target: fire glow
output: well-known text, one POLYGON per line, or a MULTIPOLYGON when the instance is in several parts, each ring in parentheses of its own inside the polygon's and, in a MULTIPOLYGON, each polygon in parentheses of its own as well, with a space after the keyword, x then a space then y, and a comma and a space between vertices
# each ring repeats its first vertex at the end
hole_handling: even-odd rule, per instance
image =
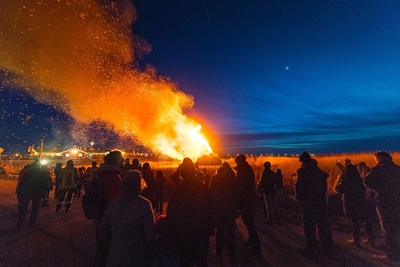
POLYGON ((163 154, 179 159, 186 157, 197 158, 212 151, 207 139, 201 132, 201 126, 182 112, 194 106, 193 97, 180 91, 169 78, 159 76, 153 68, 149 66, 144 70, 138 70, 136 61, 141 55, 150 51, 150 46, 133 34, 130 27, 136 18, 136 13, 131 1, 66 0, 35 1, 25 0, 18 1, 5 0, 0 7, 0 68, 10 74, 7 82, 13 86, 18 86, 27 90, 39 101, 57 107, 81 122, 87 123, 93 120, 102 120, 112 125, 120 134, 137 137, 146 146, 163 154))

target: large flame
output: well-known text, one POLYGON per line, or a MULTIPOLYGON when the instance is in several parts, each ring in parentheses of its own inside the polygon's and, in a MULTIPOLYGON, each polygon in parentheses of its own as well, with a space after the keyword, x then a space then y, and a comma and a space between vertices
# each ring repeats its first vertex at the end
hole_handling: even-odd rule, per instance
POLYGON ((144 72, 132 67, 140 55, 150 51, 150 46, 132 34, 130 27, 136 16, 135 9, 129 1, 89 0, 40 0, 36 1, 26 0, 2 0, 0 7, 0 68, 13 74, 9 81, 28 89, 37 100, 58 107, 78 120, 85 123, 95 120, 102 120, 113 125, 122 134, 137 136, 144 144, 154 150, 178 159, 185 157, 197 158, 212 151, 205 136, 201 132, 201 126, 183 113, 184 109, 190 108, 194 105, 193 97, 182 92, 167 78, 158 76, 150 66, 144 72))

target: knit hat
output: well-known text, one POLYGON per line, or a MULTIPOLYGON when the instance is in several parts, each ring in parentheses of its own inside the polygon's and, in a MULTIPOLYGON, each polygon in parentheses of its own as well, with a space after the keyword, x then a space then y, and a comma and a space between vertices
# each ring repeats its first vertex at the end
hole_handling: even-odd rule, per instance
POLYGON ((179 170, 180 172, 180 176, 183 178, 191 176, 195 176, 195 167, 193 161, 189 158, 184 158, 182 163, 180 166, 179 170))

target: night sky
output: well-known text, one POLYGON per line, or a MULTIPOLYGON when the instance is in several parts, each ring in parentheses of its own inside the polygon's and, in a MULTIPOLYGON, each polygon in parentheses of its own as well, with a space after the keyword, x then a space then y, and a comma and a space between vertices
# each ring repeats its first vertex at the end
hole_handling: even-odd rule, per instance
MULTIPOLYGON (((275 1, 259 0, 245 1, 211 0, 187 1, 143 0, 134 2, 137 13, 137 19, 131 30, 152 46, 152 50, 140 59, 139 66, 152 65, 157 71, 158 75, 168 77, 184 92, 194 97, 195 106, 184 113, 202 124, 214 150, 220 154, 297 154, 305 150, 316 154, 376 151, 377 150, 400 151, 400 1, 275 1)), ((69 117, 48 106, 37 103, 27 95, 4 86, 1 92, 0 146, 7 152, 15 153, 41 138, 56 139, 56 133, 66 133, 63 129, 72 123, 69 117), (27 113, 34 113, 33 119, 26 123, 27 113)), ((72 140, 67 139, 55 143, 72 144, 72 140)))

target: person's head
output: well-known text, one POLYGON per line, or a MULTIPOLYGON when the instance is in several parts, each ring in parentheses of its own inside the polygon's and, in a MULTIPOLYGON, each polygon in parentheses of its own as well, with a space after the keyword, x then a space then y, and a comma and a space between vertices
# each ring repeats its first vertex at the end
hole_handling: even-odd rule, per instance
POLYGON ((224 168, 231 169, 231 167, 229 163, 227 162, 223 162, 221 166, 224 168))
POLYGON ((277 174, 280 175, 282 174, 282 170, 278 168, 276 171, 277 174))
POLYGON ((236 164, 239 165, 244 164, 246 161, 246 157, 244 155, 240 154, 241 155, 237 155, 235 159, 236 164))
POLYGON ((351 166, 351 160, 349 159, 345 159, 344 164, 345 167, 349 166, 350 164, 351 166))
POLYGON ((195 167, 192 160, 189 158, 184 158, 182 164, 180 165, 179 172, 181 177, 183 178, 188 177, 195 176, 195 167))
POLYGON ((112 151, 104 157, 104 161, 106 164, 115 165, 119 165, 122 160, 122 155, 120 151, 112 151))
POLYGON ((147 162, 145 162, 142 167, 142 170, 150 170, 150 164, 147 162))
POLYGON ((162 178, 164 175, 162 171, 161 170, 157 170, 156 174, 156 178, 162 178))
POLYGON ((66 167, 73 168, 71 167, 75 167, 74 166, 73 160, 68 160, 66 163, 66 167))
POLYGON ((195 168, 198 169, 199 169, 199 162, 195 162, 195 168))
POLYGON ((55 166, 56 169, 60 169, 62 167, 62 163, 56 163, 55 166))
POLYGON ((305 151, 299 156, 299 161, 304 163, 305 162, 309 161, 311 158, 310 154, 305 151))
POLYGON ((93 161, 92 163, 92 167, 95 168, 97 166, 97 162, 93 161))
POLYGON ((125 164, 130 164, 130 158, 126 158, 125 160, 125 164))
POLYGON ((207 168, 203 168, 202 171, 204 174, 208 174, 208 172, 207 168))
POLYGON ((393 160, 390 154, 386 153, 388 152, 380 151, 382 152, 378 152, 374 154, 374 157, 376 164, 381 164, 387 162, 392 162, 393 160))
POLYGON ((129 170, 123 174, 121 184, 121 194, 126 195, 140 195, 142 188, 142 181, 141 172, 137 170, 129 170))
POLYGON ((41 168, 41 164, 40 160, 36 159, 35 159, 33 163, 30 165, 34 168, 41 168))
POLYGON ((134 158, 132 162, 132 166, 135 167, 139 167, 140 163, 138 159, 136 158, 134 158))
POLYGON ((263 163, 264 169, 266 169, 266 170, 271 168, 271 163, 267 161, 266 163, 265 161, 264 165, 263 163))

